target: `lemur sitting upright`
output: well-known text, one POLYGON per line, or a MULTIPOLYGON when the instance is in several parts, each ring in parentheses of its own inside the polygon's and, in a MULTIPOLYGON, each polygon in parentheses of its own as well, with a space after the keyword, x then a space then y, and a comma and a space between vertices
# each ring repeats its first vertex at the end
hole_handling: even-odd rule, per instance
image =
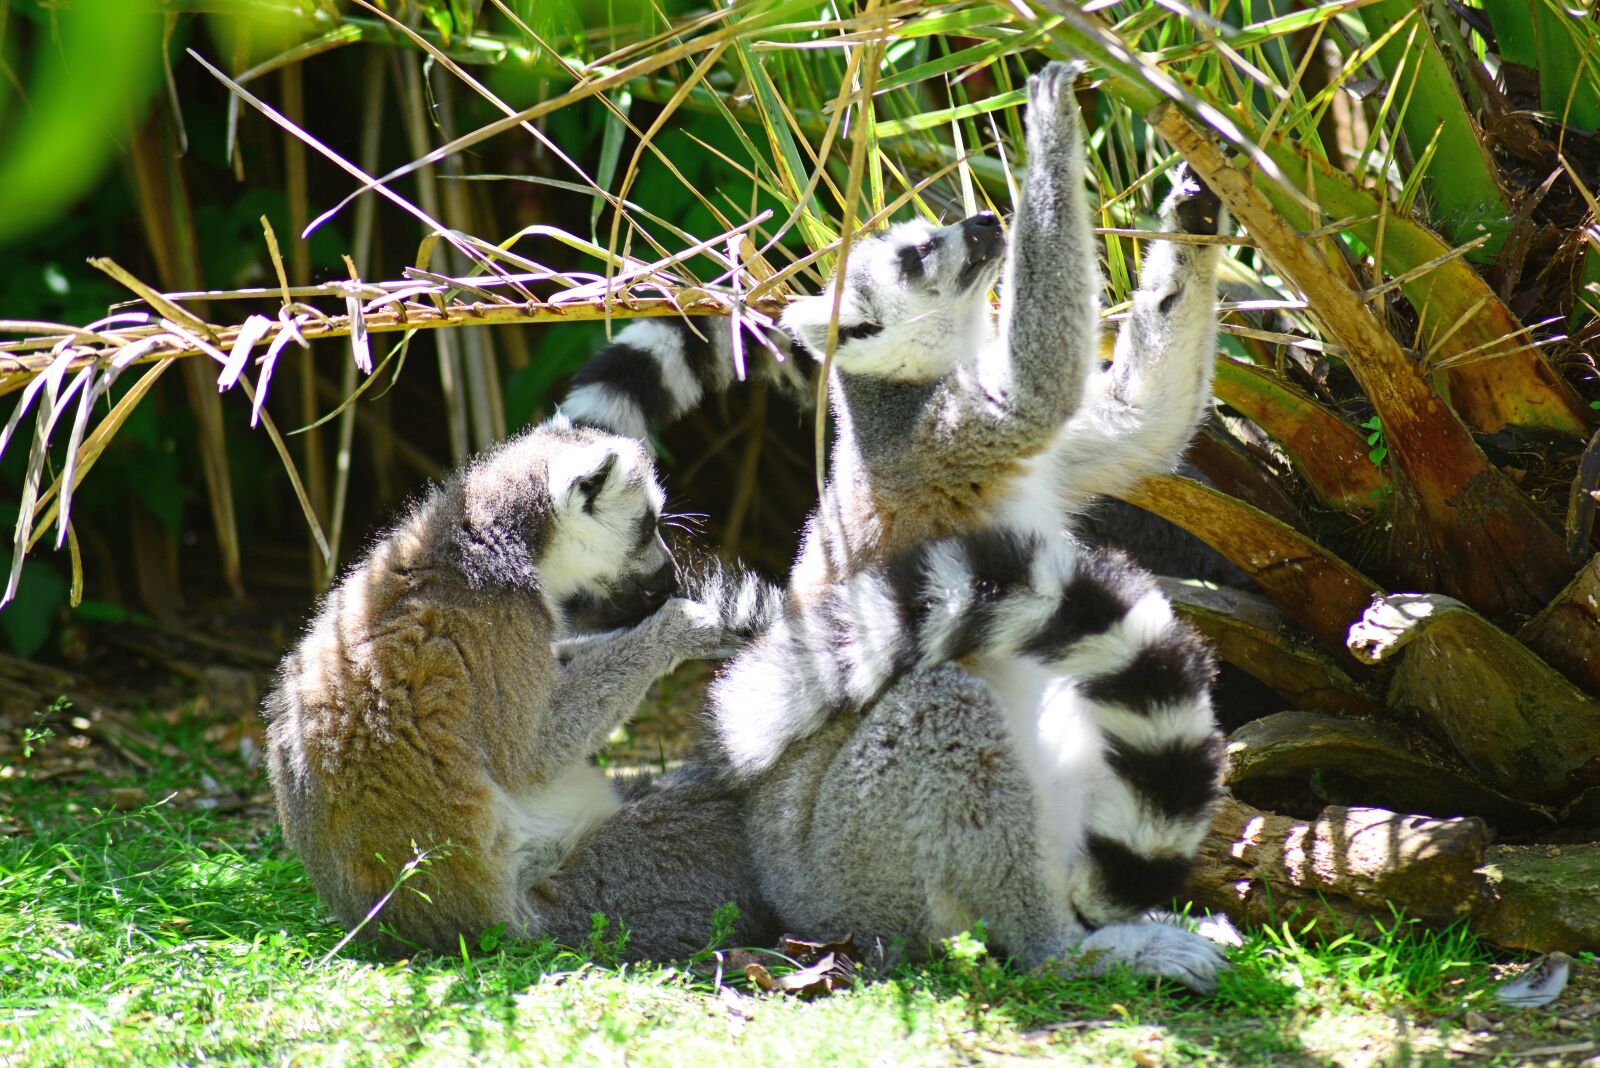
MULTIPOLYGON (((1028 168, 1008 245, 987 213, 941 229, 913 221, 856 244, 847 264, 830 389, 836 426, 827 485, 806 529, 783 620, 727 667, 712 688, 710 712, 734 770, 747 782, 747 824, 762 884, 786 924, 925 942, 983 919, 1008 951, 1030 964, 1080 947, 1203 987, 1221 962, 1209 944, 1174 926, 1120 923, 1178 890, 1204 829, 1221 763, 1209 702, 1210 654, 1126 563, 1079 556, 1065 539, 1069 517, 1091 499, 1174 465, 1208 405, 1214 353, 1216 248, 1155 242, 1109 368, 1097 366, 1098 277, 1082 180, 1085 158, 1072 84, 1077 67, 1053 63, 1029 81, 1028 168), (997 333, 986 301, 1004 253, 1007 268, 997 333)), ((579 376, 562 410, 574 419, 635 431, 676 416, 730 376, 687 326, 660 321, 630 327, 579 376)), ((1180 172, 1162 213, 1166 227, 1215 234, 1222 216, 1216 197, 1180 172)), ((822 352, 835 297, 831 288, 787 308, 782 322, 811 353, 822 352)))
POLYGON ((330 591, 267 696, 269 769, 286 841, 301 858, 317 891, 341 922, 364 933, 393 951, 414 944, 446 952, 498 923, 513 937, 549 936, 581 945, 598 911, 630 926, 629 957, 682 957, 705 947, 716 909, 732 900, 741 908, 735 934, 742 942, 774 935, 747 858, 736 797, 707 763, 693 764, 652 782, 615 783, 589 761, 613 729, 632 715, 649 684, 686 658, 710 656, 769 624, 780 595, 755 579, 712 569, 681 577, 659 533, 663 496, 649 455, 637 441, 555 422, 501 443, 421 498, 330 591), (621 626, 558 655, 552 643, 565 635, 621 626), (430 860, 409 884, 403 876, 416 850, 430 860))

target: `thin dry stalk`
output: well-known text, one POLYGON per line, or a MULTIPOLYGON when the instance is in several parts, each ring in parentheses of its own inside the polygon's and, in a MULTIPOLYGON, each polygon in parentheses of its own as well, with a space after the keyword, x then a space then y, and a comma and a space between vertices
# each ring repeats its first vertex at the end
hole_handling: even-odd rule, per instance
MULTIPOLYGON (((302 230, 309 215, 307 162, 304 144, 295 133, 304 125, 304 87, 302 66, 295 64, 280 69, 284 114, 293 127, 285 131, 283 139, 285 182, 290 227, 296 232, 302 230)), ((312 428, 302 435, 302 457, 306 472, 306 490, 310 508, 320 523, 329 513, 329 492, 324 445, 320 431, 312 428)), ((316 420, 315 365, 312 350, 307 346, 301 348, 295 368, 301 423, 310 424, 316 420)), ((288 277, 291 285, 304 285, 310 281, 309 245, 303 239, 291 243, 289 249, 288 277)), ((317 560, 315 552, 308 556, 312 588, 320 589, 326 570, 323 562, 331 560, 331 552, 324 541, 322 545, 323 561, 317 560)))
MULTIPOLYGON (((338 418, 338 441, 328 534, 330 553, 321 583, 322 589, 330 586, 336 574, 348 500, 357 405, 344 404, 338 418)), ((378 53, 366 56, 363 110, 364 125, 360 153, 362 169, 369 171, 375 169, 379 159, 384 108, 384 65, 378 53)), ((356 256, 363 262, 371 262, 372 255, 376 201, 369 198, 357 205, 354 218, 353 241, 356 256)), ((357 371, 362 361, 358 352, 352 352, 352 359, 341 369, 341 394, 351 398, 358 388, 357 371)), ((352 343, 355 337, 354 321, 360 317, 365 338, 365 323, 359 298, 346 298, 347 313, 352 317, 352 343)), ((346 257, 351 281, 359 281, 359 273, 355 263, 346 257)), ((365 370, 371 372, 369 353, 365 370)))
MULTIPOLYGON (((861 122, 865 129, 857 132, 852 144, 840 237, 839 253, 833 283, 833 299, 816 397, 815 455, 819 498, 823 493, 826 468, 827 383, 838 340, 838 321, 844 289, 843 282, 851 244, 856 234, 857 203, 864 171, 868 141, 874 141, 871 123, 861 122)), ((856 98, 855 106, 863 113, 873 108, 875 86, 888 40, 882 35, 866 47, 871 57, 866 64, 865 83, 856 98)), ((877 7, 875 0, 868 0, 868 13, 877 7)))
MULTIPOLYGON (((627 297, 608 310, 605 295, 598 293, 578 301, 553 300, 524 302, 447 301, 440 307, 412 299, 392 300, 380 297, 383 307, 364 306, 363 317, 367 331, 373 334, 458 328, 471 325, 532 324, 595 321, 612 314, 625 318, 669 316, 730 316, 733 311, 732 301, 720 294, 699 288, 666 289, 667 296, 627 297)), ((148 323, 100 333, 105 342, 74 346, 64 368, 70 371, 103 364, 137 346, 139 350, 129 362, 140 364, 204 354, 204 349, 172 333, 170 320, 159 327, 148 323)), ((51 367, 53 359, 33 341, 0 343, 0 395, 19 391, 51 367)), ((351 335, 352 316, 330 313, 299 326, 295 332, 308 342, 351 335)), ((233 344, 247 328, 242 324, 216 327, 216 347, 225 348, 233 344)), ((785 302, 775 298, 759 298, 743 310, 777 315, 785 302)), ((291 329, 282 320, 273 321, 253 346, 272 343, 291 329)), ((55 342, 75 335, 73 326, 54 324, 55 333, 40 339, 55 342)), ((427 287, 426 292, 444 292, 445 286, 427 287)), ((403 284, 413 292, 419 288, 408 282, 403 284)))
MULTIPOLYGON (((336 214, 357 197, 372 189, 389 196, 388 184, 405 175, 431 165, 504 132, 598 94, 603 94, 635 79, 731 41, 767 31, 775 24, 765 12, 758 13, 730 26, 722 26, 699 37, 651 52, 642 59, 600 77, 583 81, 571 90, 504 117, 454 139, 377 178, 360 175, 363 185, 313 221, 308 230, 314 229, 336 214)), ((236 83, 227 82, 231 88, 259 107, 236 83)), ((224 76, 206 64, 219 78, 224 76)))
MULTIPOLYGON (((268 226, 269 255, 279 276, 277 288, 164 294, 108 259, 90 261, 127 288, 155 312, 120 312, 86 328, 27 321, 0 323, 0 330, 24 334, 20 340, 0 343, 0 393, 23 392, 0 439, 1 452, 36 399, 39 404, 15 539, 11 583, 13 594, 22 558, 58 515, 62 518, 60 541, 72 538, 67 525, 71 496, 135 405, 166 368, 178 359, 205 354, 217 363, 220 390, 240 384, 282 459, 319 553, 318 582, 332 573, 336 557, 277 427, 262 409, 273 364, 288 342, 307 346, 316 339, 351 337, 355 365, 370 362, 364 338, 372 334, 434 330, 497 324, 595 320, 615 316, 740 314, 768 324, 782 301, 748 299, 740 286, 687 287, 673 271, 686 259, 724 247, 732 249, 769 215, 765 213, 750 222, 654 262, 631 261, 609 286, 600 276, 579 272, 560 274, 541 269, 513 276, 502 270, 470 280, 443 275, 370 284, 356 276, 347 282, 291 287, 268 226), (212 325, 184 306, 184 301, 275 300, 280 306, 276 319, 254 313, 231 325, 212 325), (77 401, 65 472, 41 493, 46 447, 59 419, 77 401), (87 426, 94 402, 126 367, 158 361, 90 433, 87 426), (527 284, 562 286, 545 298, 512 299, 499 291, 528 296, 527 284), (344 313, 335 315, 304 302, 321 296, 340 303, 344 313), (243 375, 253 354, 263 349, 256 385, 243 375)), ((341 474, 348 475, 352 401, 372 379, 355 387, 353 373, 347 371, 344 409, 330 414, 341 418, 341 474)), ((473 250, 487 248, 513 263, 528 261, 472 239, 473 250)), ((424 263, 437 238, 430 234, 419 257, 424 263)), ((342 502, 348 487, 342 476, 338 494, 342 502)))

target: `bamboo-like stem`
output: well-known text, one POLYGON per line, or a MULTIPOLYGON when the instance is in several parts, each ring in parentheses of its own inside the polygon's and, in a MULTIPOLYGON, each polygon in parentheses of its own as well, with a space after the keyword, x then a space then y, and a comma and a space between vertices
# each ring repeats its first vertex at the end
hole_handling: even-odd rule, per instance
MULTIPOLYGON (((454 335, 444 334, 436 338, 436 359, 452 460, 456 463, 464 462, 470 451, 468 400, 462 386, 462 347, 454 335)), ((397 61, 402 84, 401 109, 409 149, 415 155, 425 155, 428 146, 427 105, 421 71, 422 59, 401 55, 397 61)), ((440 219, 440 197, 435 169, 426 165, 416 172, 417 197, 427 217, 440 219)), ((418 268, 426 267, 427 263, 419 258, 418 268)))
MULTIPOLYGON (((480 328, 463 332, 460 366, 466 388, 464 397, 473 452, 485 450, 507 436, 500 374, 490 334, 480 328)), ((440 182, 439 198, 442 216, 464 232, 475 233, 495 232, 476 217, 468 195, 470 186, 462 180, 440 182)), ((447 138, 453 137, 455 106, 451 81, 443 78, 435 91, 438 99, 437 116, 441 134, 447 138)), ((464 273, 471 267, 457 250, 447 247, 443 252, 454 274, 464 273)), ((464 177, 463 156, 457 155, 443 161, 444 174, 457 179, 464 177)))
MULTIPOLYGON (((290 234, 300 234, 309 215, 309 196, 306 152, 303 143, 289 131, 283 136, 285 180, 290 234)), ((311 428, 301 436, 302 461, 305 469, 306 498, 319 523, 325 523, 330 511, 329 488, 323 439, 319 429, 311 428)), ((300 417, 303 425, 316 421, 315 367, 314 353, 307 347, 301 349, 295 362, 300 417)), ((304 127, 304 101, 303 68, 297 64, 282 68, 279 73, 285 117, 297 128, 304 127)), ((304 239, 288 242, 288 280, 291 285, 304 285, 310 281, 309 246, 304 239)), ((313 536, 307 560, 313 589, 322 589, 331 560, 331 552, 326 544, 319 546, 313 536)))
MULTIPOLYGON (((185 171, 178 164, 178 137, 166 118, 155 118, 132 143, 131 162, 139 193, 141 222, 161 280, 168 286, 193 286, 205 284, 185 171)), ((206 497, 225 581, 235 599, 244 597, 241 553, 220 399, 201 365, 187 362, 182 368, 184 385, 200 442, 199 455, 207 492, 206 497)))
POLYGON ((740 461, 738 477, 724 528, 722 551, 731 557, 738 554, 745 523, 755 498, 762 446, 765 437, 767 386, 764 381, 757 381, 751 391, 748 411, 746 447, 740 461))
MULTIPOLYGON (((609 305, 601 295, 578 302, 541 301, 495 304, 479 301, 447 301, 441 307, 410 300, 390 303, 380 309, 363 312, 368 333, 448 329, 480 325, 537 324, 680 315, 727 316, 733 311, 726 299, 698 290, 685 290, 671 297, 638 298, 609 305)), ((151 347, 130 362, 137 364, 206 354, 205 349, 159 326, 145 325, 120 330, 98 331, 109 343, 79 343, 67 368, 69 372, 110 358, 124 347, 138 341, 153 340, 151 347)), ((53 357, 36 343, 0 343, 0 395, 15 392, 52 365, 53 357)), ((298 332, 307 341, 347 337, 353 329, 350 315, 325 315, 299 325, 298 332)), ((215 328, 218 348, 230 350, 244 328, 241 324, 215 328)), ((748 306, 769 316, 779 313, 784 301, 768 298, 748 306)), ((265 348, 286 328, 277 321, 252 346, 265 348)), ((35 340, 56 344, 64 337, 80 336, 83 332, 63 324, 58 333, 35 340)))
MULTIPOLYGON (((338 442, 335 457, 335 475, 327 533, 330 555, 320 579, 319 588, 328 589, 336 576, 348 500, 357 406, 349 403, 340 414, 337 428, 338 442)), ((365 121, 361 144, 361 166, 369 172, 376 169, 379 158, 384 107, 384 65, 377 53, 366 56, 364 76, 365 82, 362 114, 365 121)), ((356 205, 354 216, 353 245, 357 258, 370 263, 374 244, 376 200, 368 197, 356 205)), ((350 397, 357 388, 357 360, 353 357, 341 369, 341 393, 350 397)), ((317 376, 313 375, 313 391, 319 383, 317 376)), ((351 262, 350 271, 355 277, 357 268, 351 262)))

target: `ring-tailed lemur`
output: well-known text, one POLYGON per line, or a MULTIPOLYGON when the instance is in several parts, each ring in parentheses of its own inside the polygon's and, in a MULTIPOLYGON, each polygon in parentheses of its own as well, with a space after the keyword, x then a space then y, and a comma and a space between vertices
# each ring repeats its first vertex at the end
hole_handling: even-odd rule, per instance
POLYGON ((582 942, 597 910, 624 921, 632 931, 630 956, 676 958, 704 947, 715 909, 731 900, 741 908, 741 940, 767 938, 769 917, 752 878, 733 795, 702 768, 620 788, 589 762, 613 730, 632 714, 649 684, 684 659, 706 656, 765 627, 777 608, 779 595, 754 579, 713 570, 680 583, 658 529, 663 500, 650 457, 638 441, 586 429, 547 424, 477 458, 415 504, 331 590, 267 697, 269 768, 286 840, 339 920, 352 929, 388 898, 366 930, 392 950, 409 943, 446 951, 498 923, 515 937, 542 934, 582 942), (574 629, 626 627, 569 650, 559 662, 551 642, 574 629), (420 849, 429 862, 397 889, 404 867, 420 849))
MULTIPOLYGON (((1171 890, 1192 857, 1219 769, 1208 695, 1209 660, 1154 591, 1119 599, 1121 565, 1088 562, 1064 588, 1057 543, 1071 514, 1093 498, 1174 465, 1208 404, 1214 353, 1216 248, 1155 242, 1109 368, 1098 367, 1096 307, 1099 287, 1082 179, 1085 160, 1069 65, 1053 64, 1029 81, 1027 171, 1008 246, 991 214, 939 229, 909 222, 855 246, 843 284, 830 392, 836 425, 828 483, 806 530, 783 623, 729 665, 712 690, 710 712, 734 769, 748 781, 750 837, 764 885, 785 923, 928 940, 982 917, 1009 951, 1032 963, 1079 945, 1204 987, 1220 960, 1198 937, 1168 926, 1115 924, 1171 890), (1058 656, 1030 653, 1005 604, 1026 602, 1030 595, 1086 634, 1058 656), (985 299, 1005 252, 1006 274, 997 335, 985 299), (1180 803, 1146 789, 1156 777, 1191 784, 1180 803), (1007 544, 1007 566, 992 574, 976 557, 1007 544), (959 537, 983 529, 1001 532, 989 543, 959 537)), ((655 322, 637 333, 622 332, 603 359, 584 372, 562 409, 577 420, 637 426, 680 414, 676 403, 640 401, 647 390, 693 401, 684 360, 667 354, 686 327, 655 322)), ((1181 173, 1161 215, 1171 229, 1215 234, 1222 216, 1215 196, 1181 173)), ((834 301, 833 289, 790 305, 782 320, 805 349, 822 352, 834 301)))
MULTIPOLYGON (((968 887, 970 906, 1017 955, 1036 961, 1056 950, 1072 923, 1086 930, 1122 921, 1180 895, 1219 794, 1223 752, 1208 693, 1213 658, 1200 636, 1179 621, 1149 575, 1117 552, 1084 548, 1067 538, 991 529, 920 544, 832 585, 802 611, 790 611, 721 671, 710 695, 724 746, 742 752, 754 743, 743 734, 784 728, 792 738, 773 770, 755 776, 751 818, 757 859, 781 856, 803 868, 849 839, 829 825, 864 802, 858 787, 914 758, 881 741, 844 757, 856 733, 924 729, 933 713, 905 696, 954 681, 951 670, 970 676, 958 686, 960 714, 937 720, 945 748, 909 777, 896 804, 917 811, 941 794, 965 798, 969 833, 998 817, 972 786, 992 739, 1003 734, 1040 810, 1042 870, 1065 876, 1047 895, 1066 907, 1041 929, 1027 930, 1011 908, 980 909, 988 893, 979 881, 968 887), (857 784, 796 797, 772 784, 813 782, 813 775, 857 784), (845 741, 845 749, 801 772, 818 752, 828 754, 845 741)), ((833 928, 845 917, 815 910, 831 898, 826 881, 782 865, 765 883, 785 920, 833 928), (794 889, 797 883, 822 887, 817 897, 794 889)), ((901 848, 918 849, 921 835, 908 835, 901 848)))

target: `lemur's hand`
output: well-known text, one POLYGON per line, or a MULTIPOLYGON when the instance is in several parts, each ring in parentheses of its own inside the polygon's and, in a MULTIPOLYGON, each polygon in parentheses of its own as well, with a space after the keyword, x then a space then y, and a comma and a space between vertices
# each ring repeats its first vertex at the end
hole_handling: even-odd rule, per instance
POLYGON ((663 618, 661 623, 687 651, 683 655, 691 657, 724 656, 763 633, 782 610, 783 594, 779 588, 744 570, 728 568, 716 562, 698 563, 683 579, 682 596, 669 600, 655 616, 663 618))
POLYGON ((659 642, 678 659, 702 659, 714 656, 724 645, 724 629, 718 608, 687 597, 670 598, 640 626, 649 632, 650 640, 659 642))
POLYGON ((716 613, 719 619, 725 648, 736 648, 764 633, 783 610, 784 595, 781 589, 744 569, 713 562, 693 570, 684 580, 684 593, 716 613))
POLYGON ((1162 206, 1161 215, 1164 225, 1177 232, 1196 234, 1219 234, 1226 222, 1226 215, 1216 194, 1183 163, 1173 171, 1173 189, 1162 206))
POLYGON ((1037 155, 1076 140, 1079 121, 1079 110, 1073 90, 1075 81, 1087 70, 1087 64, 1080 60, 1066 61, 1053 61, 1029 78, 1027 87, 1028 107, 1025 115, 1030 153, 1037 155))
POLYGON ((1088 71, 1088 65, 1084 60, 1051 61, 1028 79, 1028 100, 1030 112, 1042 116, 1067 109, 1076 115, 1077 107, 1073 92, 1075 82, 1088 71))

